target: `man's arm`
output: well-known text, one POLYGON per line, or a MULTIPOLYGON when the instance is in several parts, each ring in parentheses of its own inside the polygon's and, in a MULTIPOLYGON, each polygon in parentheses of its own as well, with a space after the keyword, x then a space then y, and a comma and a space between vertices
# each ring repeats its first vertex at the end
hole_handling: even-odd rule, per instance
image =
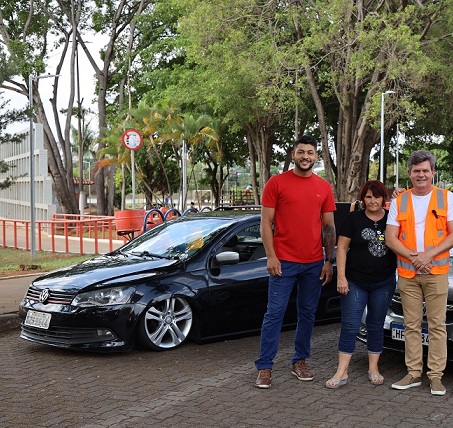
POLYGON ((270 275, 282 275, 281 264, 277 257, 275 253, 274 247, 273 236, 273 230, 272 228, 274 220, 275 214, 275 208, 272 208, 263 206, 261 210, 261 219, 260 230, 261 236, 266 253, 267 259, 267 270, 270 275))
MULTIPOLYGON (((334 251, 336 239, 336 233, 333 212, 322 213, 322 230, 323 244, 325 251, 325 258, 333 258, 334 251)), ((321 279, 325 278, 322 286, 326 284, 331 281, 333 274, 333 265, 328 261, 324 263, 321 274, 321 279)))
POLYGON ((419 253, 409 250, 398 238, 399 232, 399 226, 391 225, 387 224, 385 234, 385 243, 394 253, 403 257, 411 261, 415 268, 423 273, 429 273, 432 266, 432 257, 427 256, 427 252, 419 253))
POLYGON ((425 252, 414 253, 412 259, 413 265, 418 269, 422 269, 429 266, 430 268, 433 258, 442 253, 450 250, 453 246, 453 221, 447 222, 448 233, 447 237, 436 246, 434 246, 429 250, 425 252))
POLYGON ((399 232, 400 227, 398 226, 387 224, 385 232, 385 243, 387 247, 391 249, 394 253, 410 260, 412 260, 412 254, 411 250, 406 247, 398 238, 399 232))

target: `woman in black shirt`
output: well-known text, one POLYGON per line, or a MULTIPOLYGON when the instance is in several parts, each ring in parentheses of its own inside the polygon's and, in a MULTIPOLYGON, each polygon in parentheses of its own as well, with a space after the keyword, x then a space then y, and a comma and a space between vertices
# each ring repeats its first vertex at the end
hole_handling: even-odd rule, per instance
POLYGON ((384 209, 386 194, 384 185, 378 179, 366 182, 360 193, 360 199, 364 210, 350 212, 339 229, 339 234, 336 257, 337 267, 337 288, 341 295, 341 331, 339 341, 339 360, 337 370, 333 377, 326 382, 326 388, 334 389, 347 384, 348 380, 348 367, 355 348, 356 338, 365 306, 367 306, 366 324, 367 328, 367 345, 369 360, 368 378, 373 385, 381 385, 384 379, 378 369, 378 361, 383 348, 383 326, 386 314, 396 286, 396 256, 385 244, 385 231, 388 212, 384 209))

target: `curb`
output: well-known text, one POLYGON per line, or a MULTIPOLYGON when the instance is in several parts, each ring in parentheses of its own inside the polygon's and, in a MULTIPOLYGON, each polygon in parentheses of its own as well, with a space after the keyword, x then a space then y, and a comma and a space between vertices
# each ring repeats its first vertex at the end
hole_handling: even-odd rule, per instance
POLYGON ((30 273, 17 275, 7 276, 0 276, 0 281, 5 280, 17 279, 18 278, 34 276, 39 276, 50 272, 37 272, 33 273, 30 273))
MULTIPOLYGON (((21 324, 20 317, 19 319, 18 311, 14 311, 16 312, 11 312, 3 314, 0 314, 0 333, 2 333, 20 328, 21 324)), ((8 276, 4 276, 0 277, 0 282, 4 280, 9 280, 24 277, 29 277, 38 276, 44 273, 40 272, 36 273, 31 273, 20 275, 8 276)))
POLYGON ((17 329, 19 329, 21 325, 21 322, 18 313, 12 313, 10 314, 0 315, 0 333, 1 333, 17 329))

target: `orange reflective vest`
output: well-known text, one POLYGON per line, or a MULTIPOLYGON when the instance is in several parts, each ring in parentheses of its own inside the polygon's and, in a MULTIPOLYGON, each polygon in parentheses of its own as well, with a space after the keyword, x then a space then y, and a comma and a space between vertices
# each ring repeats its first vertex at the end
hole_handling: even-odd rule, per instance
MULTIPOLYGON (((448 202, 447 201, 447 190, 434 187, 431 195, 425 221, 424 243, 425 252, 436 246, 447 237, 448 232, 447 223, 448 202)), ((412 251, 417 252, 415 229, 415 218, 412 200, 412 189, 399 195, 396 200, 398 212, 396 219, 400 224, 399 239, 404 245, 412 251)), ((433 258, 432 262, 433 266, 430 272, 432 274, 441 274, 448 273, 449 269, 449 251, 446 251, 433 258)), ((398 255, 397 259, 398 275, 407 278, 411 278, 415 276, 416 270, 410 260, 398 255)))

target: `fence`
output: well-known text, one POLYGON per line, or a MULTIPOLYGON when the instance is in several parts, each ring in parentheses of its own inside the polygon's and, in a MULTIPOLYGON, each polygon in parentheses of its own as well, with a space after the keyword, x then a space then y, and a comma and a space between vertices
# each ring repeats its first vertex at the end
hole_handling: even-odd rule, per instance
MULTIPOLYGON (((100 254, 110 252, 124 244, 128 240, 161 222, 192 212, 198 211, 191 207, 181 214, 177 209, 161 209, 163 210, 153 209, 149 211, 141 210, 127 210, 116 213, 128 214, 126 223, 121 221, 121 216, 104 216, 69 214, 54 214, 51 220, 37 220, 35 233, 37 250, 42 251, 88 254, 100 254)), ((0 218, 0 247, 31 250, 30 220, 16 220, 0 218)))
MULTIPOLYGON (((42 251, 88 254, 99 254, 113 251, 124 243, 122 239, 118 241, 114 217, 67 215, 54 215, 52 220, 37 220, 35 233, 37 250, 42 251)), ((0 245, 4 248, 9 247, 17 249, 23 249, 29 251, 31 246, 30 220, 16 220, 0 218, 0 231, 1 241, 0 245)))

